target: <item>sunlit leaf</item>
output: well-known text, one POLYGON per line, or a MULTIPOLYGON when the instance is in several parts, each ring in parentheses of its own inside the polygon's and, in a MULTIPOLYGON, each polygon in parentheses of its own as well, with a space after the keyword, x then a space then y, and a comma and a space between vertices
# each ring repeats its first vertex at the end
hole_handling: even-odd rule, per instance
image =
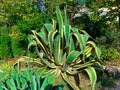
POLYGON ((94 68, 93 67, 89 67, 84 70, 88 73, 91 83, 91 90, 95 90, 95 86, 97 78, 96 72, 94 68))

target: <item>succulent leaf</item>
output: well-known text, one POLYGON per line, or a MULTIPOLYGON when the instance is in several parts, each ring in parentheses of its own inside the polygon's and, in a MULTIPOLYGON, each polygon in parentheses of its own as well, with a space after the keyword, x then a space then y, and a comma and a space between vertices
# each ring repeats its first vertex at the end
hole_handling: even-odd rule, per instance
POLYGON ((97 78, 96 72, 94 68, 93 67, 89 67, 84 70, 88 73, 91 83, 91 90, 95 90, 95 86, 97 78))

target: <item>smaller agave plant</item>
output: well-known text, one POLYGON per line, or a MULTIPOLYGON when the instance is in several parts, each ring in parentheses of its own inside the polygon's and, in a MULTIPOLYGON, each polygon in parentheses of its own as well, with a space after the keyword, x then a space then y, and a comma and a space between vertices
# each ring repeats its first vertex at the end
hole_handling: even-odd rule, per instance
MULTIPOLYGON (((91 82, 91 90, 94 90, 97 78, 96 72, 95 70, 95 66, 101 66, 101 64, 99 62, 100 57, 101 53, 100 49, 98 48, 94 42, 89 39, 90 37, 88 33, 83 30, 80 30, 76 28, 72 27, 67 22, 67 16, 66 9, 63 11, 65 11, 64 20, 63 19, 60 10, 58 6, 56 6, 56 13, 58 21, 58 22, 52 19, 52 23, 48 23, 44 24, 44 27, 39 31, 41 32, 37 32, 34 30, 30 31, 33 33, 30 35, 29 36, 29 40, 30 42, 28 48, 29 48, 34 45, 36 48, 36 50, 40 59, 39 61, 40 65, 44 65, 47 66, 48 70, 45 74, 52 74, 56 76, 57 77, 61 76, 63 80, 69 84, 74 90, 80 90, 79 85, 78 87, 75 83, 71 82, 68 76, 73 76, 80 73, 81 71, 85 71, 87 72, 91 82), (40 50, 44 51, 43 52, 43 55, 40 54, 40 50)), ((35 59, 34 61, 36 61, 35 59)))
POLYGON ((19 72, 19 73, 14 70, 12 71, 11 72, 9 77, 5 77, 3 74, 3 80, 0 81, 0 90, 52 90, 53 86, 52 85, 54 81, 55 78, 52 76, 47 75, 46 77, 42 78, 42 72, 41 75, 37 74, 34 73, 35 70, 33 69, 27 68, 26 70, 22 71, 19 72))

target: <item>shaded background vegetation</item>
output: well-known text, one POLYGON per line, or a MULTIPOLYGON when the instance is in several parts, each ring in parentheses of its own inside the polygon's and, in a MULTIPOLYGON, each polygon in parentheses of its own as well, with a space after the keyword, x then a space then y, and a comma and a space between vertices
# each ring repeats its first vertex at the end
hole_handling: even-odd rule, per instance
MULTIPOLYGON (((57 3, 58 5, 59 3, 62 13, 64 8, 67 4, 67 9, 69 21, 70 24, 80 29, 86 30, 93 38, 101 48, 102 50, 102 56, 101 58, 103 61, 108 60, 115 59, 115 60, 119 59, 120 47, 120 21, 119 4, 120 4, 119 0, 21 0, 15 0, 17 1, 11 0, 3 0, 1 1, 0 2, 0 60, 5 59, 22 56, 23 55, 28 55, 28 49, 27 51, 28 42, 28 38, 27 40, 28 35, 30 32, 30 30, 34 30, 39 31, 42 27, 44 22, 51 22, 51 18, 57 19, 55 17, 55 7, 57 3), (106 11, 102 10, 99 10, 104 7, 106 11)), ((31 49, 32 54, 31 55, 32 57, 36 57, 36 53, 31 49)))

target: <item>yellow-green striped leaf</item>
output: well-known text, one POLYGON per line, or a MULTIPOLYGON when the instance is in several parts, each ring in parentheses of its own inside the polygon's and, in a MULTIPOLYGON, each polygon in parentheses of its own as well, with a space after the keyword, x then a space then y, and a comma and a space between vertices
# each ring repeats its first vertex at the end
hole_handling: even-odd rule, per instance
POLYGON ((46 32, 47 31, 43 30, 39 32, 38 35, 44 42, 47 46, 48 45, 48 41, 47 37, 46 32))
POLYGON ((79 33, 78 30, 78 28, 76 28, 72 27, 72 31, 75 33, 79 33))
POLYGON ((89 67, 84 70, 88 73, 91 83, 91 90, 95 90, 95 86, 97 78, 96 72, 94 68, 93 67, 89 67))
POLYGON ((40 37, 38 39, 37 32, 36 31, 32 31, 33 34, 37 43, 42 49, 46 55, 47 56, 49 57, 49 54, 48 49, 45 43, 44 42, 40 37))
POLYGON ((66 62, 67 64, 71 64, 73 61, 77 59, 80 54, 80 53, 81 52, 77 51, 73 50, 75 51, 71 51, 68 56, 66 62))
POLYGON ((57 23, 53 18, 52 21, 53 23, 52 30, 54 30, 55 32, 56 28, 56 23, 57 23))
POLYGON ((28 46, 28 48, 29 50, 31 46, 36 46, 37 44, 35 40, 32 41, 31 40, 28 46))
POLYGON ((97 56, 100 60, 101 52, 100 47, 99 49, 93 41, 88 41, 87 44, 89 44, 93 46, 95 50, 97 56))
POLYGON ((50 31, 48 35, 48 39, 49 43, 48 41, 50 49, 50 53, 52 54, 53 48, 54 39, 55 35, 57 32, 58 31, 50 31))
POLYGON ((68 23, 67 16, 66 7, 64 10, 64 19, 65 25, 64 32, 66 43, 66 48, 69 44, 69 40, 71 27, 68 23))
POLYGON ((70 46, 69 44, 70 48, 69 50, 71 50, 69 52, 73 51, 74 49, 75 51, 75 46, 74 42, 75 42, 72 37, 71 35, 70 42, 70 46))
POLYGON ((70 40, 70 34, 71 26, 66 24, 65 27, 64 32, 65 36, 66 46, 68 46, 70 41, 69 38, 70 40))
POLYGON ((88 39, 90 37, 86 34, 84 35, 83 36, 85 43, 88 39))
POLYGON ((61 59, 60 56, 60 35, 57 35, 54 42, 54 48, 55 52, 54 56, 55 60, 55 63, 59 65, 60 63, 59 59, 60 60, 61 59))
POLYGON ((74 89, 72 90, 79 90, 81 89, 77 87, 77 85, 70 80, 68 78, 66 74, 67 73, 63 73, 61 74, 63 79, 74 89))
POLYGON ((56 6, 56 13, 59 25, 59 29, 60 37, 63 38, 63 21, 62 16, 60 11, 59 6, 56 6))
POLYGON ((81 51, 84 52, 85 48, 85 41, 83 35, 78 33, 74 33, 74 35, 78 41, 80 46, 81 51))
POLYGON ((48 32, 52 31, 53 27, 52 29, 53 25, 49 23, 43 25, 45 26, 45 27, 48 32))

